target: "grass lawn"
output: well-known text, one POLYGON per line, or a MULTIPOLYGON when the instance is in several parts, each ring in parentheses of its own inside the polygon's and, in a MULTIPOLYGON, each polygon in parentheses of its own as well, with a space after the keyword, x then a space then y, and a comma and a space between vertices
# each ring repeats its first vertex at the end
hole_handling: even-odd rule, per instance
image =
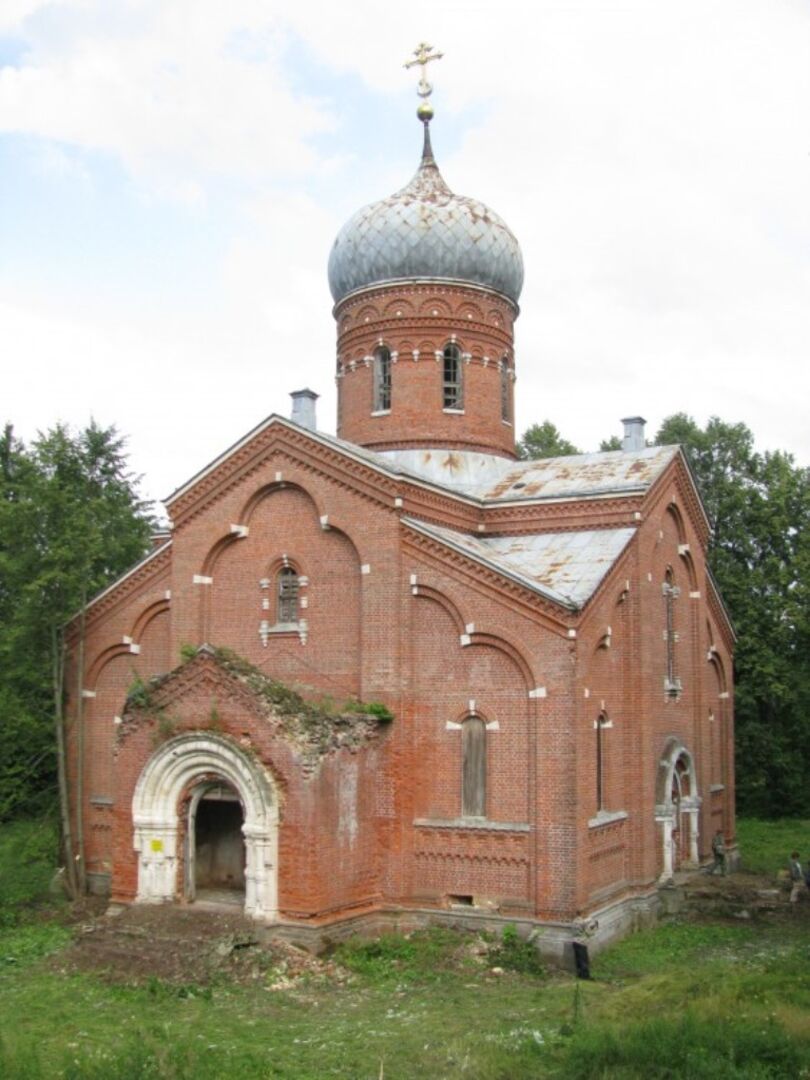
MULTIPOLYGON (((68 973, 61 965, 71 933, 46 893, 50 872, 33 869, 50 849, 41 836, 25 873, 29 886, 8 885, 10 851, 19 859, 28 823, 0 830, 0 893, 3 916, 0 932, 0 1077, 116 1080, 242 1078, 397 1080, 564 1078, 810 1078, 810 902, 797 917, 761 921, 668 921, 628 939, 594 959, 592 982, 578 982, 566 974, 525 972, 522 953, 491 955, 473 936, 436 931, 342 946, 334 957, 348 974, 341 980, 313 972, 279 989, 278 972, 263 969, 250 986, 223 979, 203 986, 173 986, 156 980, 141 986, 111 984, 94 975, 68 973)), ((807 833, 800 823, 743 823, 742 844, 750 831, 758 837, 758 855, 773 873, 784 864, 784 836, 807 833)))

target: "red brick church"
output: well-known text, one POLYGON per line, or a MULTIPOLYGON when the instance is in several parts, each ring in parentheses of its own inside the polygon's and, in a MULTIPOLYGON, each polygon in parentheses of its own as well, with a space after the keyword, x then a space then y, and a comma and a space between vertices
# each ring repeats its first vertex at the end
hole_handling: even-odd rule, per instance
POLYGON ((717 829, 734 855, 732 628, 705 561, 710 528, 685 457, 677 446, 646 447, 642 419, 626 419, 623 450, 533 461, 516 460, 513 401, 517 364, 513 333, 524 271, 518 242, 500 217, 477 200, 450 192, 430 150, 430 107, 423 105, 424 151, 414 178, 397 193, 356 213, 337 236, 328 265, 337 331, 338 437, 317 430, 314 392, 295 393, 292 420, 273 414, 207 465, 166 500, 172 529, 139 564, 94 599, 86 610, 83 693, 69 708, 82 715, 83 761, 72 743, 73 801, 82 800, 88 881, 120 903, 240 903, 247 914, 301 938, 432 921, 541 928, 541 948, 555 954, 588 922, 598 944, 655 914, 661 884, 706 860, 717 829))

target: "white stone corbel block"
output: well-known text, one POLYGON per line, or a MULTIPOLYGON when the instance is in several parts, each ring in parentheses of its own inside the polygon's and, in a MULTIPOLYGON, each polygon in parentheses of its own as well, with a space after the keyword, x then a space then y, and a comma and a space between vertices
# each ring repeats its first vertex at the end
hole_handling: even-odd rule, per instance
POLYGON ((213 577, 204 575, 194 574, 193 577, 193 584, 198 585, 204 585, 208 586, 213 584, 213 577))
POLYGON ((542 687, 537 687, 529 691, 528 695, 530 699, 537 699, 546 698, 547 694, 547 690, 544 686, 542 687))
POLYGON ((164 599, 168 601, 172 600, 171 599, 171 591, 172 590, 168 589, 164 591, 164 599))
POLYGON ((329 515, 321 515, 320 518, 320 525, 323 530, 328 530, 330 526, 329 525, 329 515))
POLYGON ((465 629, 466 634, 471 635, 475 633, 475 623, 466 624, 465 629))
POLYGON ((370 564, 362 564, 360 568, 361 574, 366 575, 371 574, 371 568, 370 564))
POLYGON ((471 714, 476 712, 476 699, 469 699, 468 704, 468 710, 471 714))
POLYGON ((486 731, 499 731, 500 729, 499 720, 493 720, 485 724, 486 731))
POLYGON ((401 497, 395 497, 394 502, 394 507, 397 508, 402 508, 403 504, 403 501, 401 497))
POLYGON ((275 474, 275 482, 281 482, 283 478, 283 473, 280 471, 276 471, 275 474))
POLYGON ((575 639, 577 636, 577 632, 575 628, 569 628, 567 633, 568 639, 575 639))
POLYGON ((82 689, 81 696, 85 699, 94 699, 96 696, 96 692, 92 690, 86 689, 82 689))
POLYGON ((239 524, 232 524, 230 526, 230 533, 240 538, 247 538, 249 531, 248 526, 239 524))
POLYGON ((682 556, 690 553, 690 545, 687 543, 683 543, 678 545, 678 554, 682 556))
POLYGON ((461 730, 462 726, 461 724, 453 721, 447 721, 445 725, 445 730, 461 730))
POLYGON ((414 572, 410 576, 410 585, 412 586, 416 586, 417 584, 417 576, 414 572))
POLYGON ((467 646, 471 644, 471 638, 469 634, 462 634, 459 639, 461 647, 467 646))

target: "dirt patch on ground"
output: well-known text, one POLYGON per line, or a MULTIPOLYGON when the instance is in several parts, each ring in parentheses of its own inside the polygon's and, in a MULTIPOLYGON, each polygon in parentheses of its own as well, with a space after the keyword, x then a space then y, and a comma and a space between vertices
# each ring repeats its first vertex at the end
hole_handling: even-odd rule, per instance
POLYGON ((77 924, 74 944, 56 958, 54 967, 67 972, 84 971, 96 973, 114 983, 140 985, 158 980, 176 987, 204 987, 222 981, 250 984, 261 981, 271 989, 289 989, 304 980, 345 981, 350 974, 332 961, 315 958, 305 951, 287 943, 262 941, 255 925, 237 912, 202 910, 169 905, 157 906, 133 906, 113 915, 102 915, 77 924))
POLYGON ((748 871, 739 871, 726 876, 695 873, 686 878, 680 885, 684 895, 686 911, 696 917, 704 916, 727 917, 738 919, 760 919, 777 920, 785 918, 810 918, 810 891, 806 889, 797 904, 789 903, 790 887, 789 882, 781 878, 755 874, 748 871))

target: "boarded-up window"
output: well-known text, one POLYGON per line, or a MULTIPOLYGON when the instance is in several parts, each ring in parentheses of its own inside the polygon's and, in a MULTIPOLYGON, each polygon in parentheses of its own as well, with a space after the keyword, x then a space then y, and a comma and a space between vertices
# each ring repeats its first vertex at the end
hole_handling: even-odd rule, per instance
POLYGON ((281 624, 298 622, 298 602, 299 582, 298 575, 292 567, 284 567, 278 572, 277 583, 277 623, 281 624))
POLYGON ((462 723, 462 817, 485 817, 486 799, 486 730, 484 721, 477 717, 469 717, 462 723))

